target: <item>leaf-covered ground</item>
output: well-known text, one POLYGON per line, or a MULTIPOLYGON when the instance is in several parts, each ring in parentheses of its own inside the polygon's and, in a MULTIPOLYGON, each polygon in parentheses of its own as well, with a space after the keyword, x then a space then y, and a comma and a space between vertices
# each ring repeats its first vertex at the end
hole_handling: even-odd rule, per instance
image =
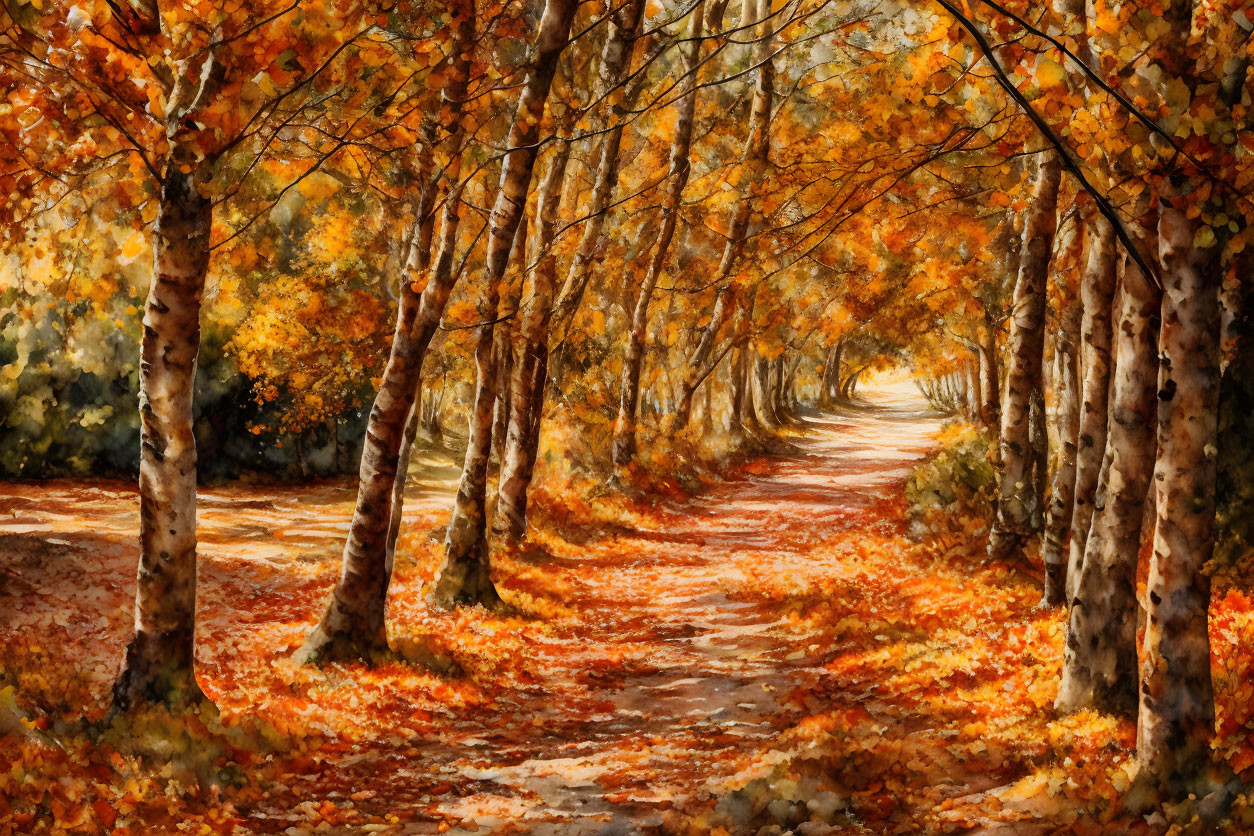
MULTIPOLYGON (((450 659, 461 675, 443 676, 410 661, 302 670, 288 661, 321 611, 336 575, 354 494, 347 482, 284 488, 242 485, 206 491, 202 499, 198 674, 223 716, 184 723, 172 749, 212 749, 199 788, 152 743, 170 732, 161 716, 141 717, 137 729, 87 727, 104 715, 107 688, 129 629, 138 498, 124 483, 5 484, 0 500, 0 668, 15 687, 0 696, 0 832, 453 832, 612 833, 799 832, 1161 832, 1168 826, 1161 812, 1133 817, 1112 802, 1128 784, 1133 726, 1088 714, 1059 718, 1051 710, 1061 660, 1062 614, 1036 609, 1040 589, 1033 577, 974 559, 977 544, 919 545, 904 536, 902 488, 911 467, 934 447, 940 424, 904 386, 877 392, 879 407, 843 416, 813 417, 782 454, 749 461, 736 475, 697 498, 636 505, 611 494, 547 511, 551 523, 525 549, 500 561, 498 576, 514 614, 432 612, 423 602, 423 586, 435 570, 455 467, 433 453, 410 500, 388 617, 394 646, 402 657, 450 659)), ((1216 602, 1213 621, 1222 755, 1240 770, 1254 763, 1250 742, 1254 623, 1246 597, 1232 591, 1216 602)), ((1234 833, 1246 828, 1239 802, 1234 833)))

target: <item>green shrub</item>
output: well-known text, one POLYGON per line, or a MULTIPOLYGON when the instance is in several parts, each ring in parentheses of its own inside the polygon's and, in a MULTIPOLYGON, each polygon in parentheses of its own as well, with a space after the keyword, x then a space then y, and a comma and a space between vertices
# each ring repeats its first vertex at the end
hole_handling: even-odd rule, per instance
POLYGON ((994 451, 989 435, 966 423, 954 422, 946 426, 939 439, 941 448, 914 468, 906 487, 906 498, 913 536, 920 537, 945 533, 977 533, 986 528, 992 516, 995 487, 994 451))

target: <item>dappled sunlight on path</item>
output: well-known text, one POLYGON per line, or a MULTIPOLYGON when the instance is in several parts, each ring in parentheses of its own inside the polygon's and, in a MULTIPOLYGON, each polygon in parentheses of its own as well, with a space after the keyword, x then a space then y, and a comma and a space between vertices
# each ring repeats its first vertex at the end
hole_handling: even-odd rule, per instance
MULTIPOLYGON (((695 499, 629 507, 631 525, 542 530, 521 551, 500 558, 495 573, 514 614, 431 611, 422 589, 435 571, 456 472, 452 455, 429 454, 408 506, 388 614, 392 645, 402 657, 433 652, 455 661, 465 675, 446 678, 410 661, 297 669, 289 659, 317 618, 336 576, 354 495, 347 481, 297 487, 232 485, 202 494, 198 677, 229 723, 261 728, 281 749, 255 764, 257 780, 220 796, 191 798, 179 809, 134 803, 136 822, 218 819, 257 833, 328 825, 402 832, 596 833, 741 831, 811 820, 855 832, 951 831, 1060 814, 1014 801, 1037 796, 1032 781, 1048 781, 1049 736, 1071 735, 1070 755, 1125 750, 1128 731, 1088 716, 1058 722, 1048 717, 1060 656, 1060 616, 1033 608, 1040 593, 1032 580, 959 554, 934 554, 905 539, 903 486, 912 466, 934 446, 940 423, 907 381, 883 385, 843 414, 809 414, 786 431, 780 454, 749 461, 730 479, 695 499)), ((7 669, 41 673, 23 680, 23 695, 36 703, 99 717, 130 619, 137 503, 133 488, 120 483, 53 482, 0 486, 3 585, 0 592, 7 669)), ((1014 832, 1050 832, 1020 823, 1014 832)))

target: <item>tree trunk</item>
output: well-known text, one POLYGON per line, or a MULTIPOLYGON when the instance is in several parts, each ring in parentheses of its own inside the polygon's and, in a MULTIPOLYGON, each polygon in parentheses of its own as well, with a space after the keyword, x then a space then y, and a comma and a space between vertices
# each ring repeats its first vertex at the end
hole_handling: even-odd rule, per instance
POLYGON ((706 435, 712 434, 715 430, 714 419, 714 385, 705 387, 705 395, 703 407, 703 430, 706 435))
POLYGON ((742 413, 743 396, 742 389, 744 382, 742 371, 742 355, 745 349, 741 346, 737 346, 733 350, 731 358, 728 364, 727 375, 728 410, 728 433, 734 437, 740 437, 744 431, 744 417, 742 413))
POLYGON ((831 372, 830 385, 829 404, 835 405, 840 398, 840 385, 842 381, 842 372, 844 356, 845 341, 843 337, 838 340, 835 355, 831 372))
POLYGON ((746 342, 739 345, 730 367, 732 383, 731 397, 733 410, 730 424, 733 433, 739 433, 744 431, 757 432, 760 428, 757 423, 752 407, 750 368, 751 362, 750 348, 746 342))
POLYGON ((844 403, 851 403, 856 385, 858 380, 869 364, 860 367, 856 369, 845 378, 840 388, 840 400, 844 403))
MULTIPOLYGON (((492 446, 497 379, 499 368, 497 352, 497 329, 495 325, 481 325, 478 330, 475 353, 476 375, 475 395, 469 418, 467 447, 453 513, 445 538, 445 560, 433 583, 432 600, 438 606, 449 608, 460 605, 495 607, 502 601, 491 578, 487 529, 486 489, 492 446)), ((494 319, 498 294, 488 290, 482 296, 491 298, 493 305, 487 319, 494 319)), ((482 298, 478 314, 484 319, 486 307, 482 298)))
MULTIPOLYGON (((431 252, 436 220, 434 207, 439 182, 435 175, 434 145, 436 140, 435 119, 426 119, 424 123, 422 146, 419 157, 419 179, 422 184, 416 215, 417 220, 410 252, 407 259, 406 269, 401 271, 400 280, 402 284, 411 281, 411 275, 427 275, 431 265, 431 252)), ((403 518, 404 493, 412 446, 417 434, 421 411, 421 361, 414 396, 404 428, 393 484, 388 529, 385 546, 387 573, 390 577, 397 542, 403 518)))
MULTIPOLYGON (((503 469, 506 453, 506 434, 510 419, 512 380, 514 350, 509 329, 505 323, 499 323, 494 330, 494 356, 496 380, 498 381, 499 392, 494 404, 491 434, 491 459, 495 461, 495 467, 499 470, 503 469)), ((525 261, 525 250, 523 256, 512 262, 521 266, 525 261)), ((520 228, 525 224, 525 220, 520 224, 520 228)))
POLYGON ((1220 313, 1221 243, 1202 248, 1193 243, 1204 222, 1187 216, 1188 195, 1174 180, 1160 192, 1159 256, 1164 286, 1159 351, 1158 459, 1155 470, 1157 513, 1153 553, 1147 585, 1148 608, 1141 673, 1138 750, 1142 775, 1175 796, 1190 790, 1209 761, 1214 730, 1214 706, 1208 624, 1210 581, 1203 568, 1214 547, 1220 313))
POLYGON ((792 421, 795 417, 795 412, 797 401, 794 395, 794 382, 800 359, 795 360, 792 364, 788 364, 783 354, 776 359, 775 407, 777 414, 784 423, 792 421))
POLYGON ((837 386, 840 379, 840 368, 843 343, 843 337, 829 350, 820 382, 820 391, 818 407, 826 409, 834 406, 837 392, 837 386))
POLYGON ((538 447, 538 431, 542 413, 548 354, 547 334, 556 282, 557 259, 551 251, 555 236, 563 185, 570 156, 570 142, 561 142, 556 149, 539 192, 537 214, 539 262, 531 272, 526 293, 518 315, 519 349, 507 395, 508 427, 498 495, 497 517, 494 523, 495 530, 510 542, 520 539, 526 531, 527 493, 533 473, 538 447))
POLYGON ((1083 375, 1080 419, 1076 448, 1074 503, 1071 525, 1072 534, 1067 555, 1065 600, 1073 598, 1080 573, 1097 498, 1096 493, 1106 445, 1108 414, 1108 395, 1111 375, 1112 305, 1115 285, 1116 249, 1113 228, 1107 220, 1098 214, 1090 222, 1086 265, 1081 288, 1083 313, 1081 359, 1080 367, 1083 375))
MULTIPOLYGON (((439 251, 420 295, 411 282, 402 282, 396 326, 389 356, 368 421, 360 465, 357 501, 344 551, 341 575, 323 618, 296 655, 300 662, 315 662, 328 659, 371 659, 386 651, 386 599, 392 571, 392 552, 395 542, 391 519, 397 480, 405 477, 397 472, 408 423, 421 379, 422 363, 456 280, 455 251, 460 221, 461 189, 455 185, 442 214, 439 251)), ((469 50, 459 50, 448 92, 450 102, 464 98, 469 72, 469 50)), ((474 5, 458 23, 457 43, 470 44, 474 35, 474 5)), ((460 180, 460 153, 455 149, 447 173, 450 184, 460 180)), ((411 264, 417 265, 423 256, 411 250, 411 264)), ((453 136, 460 136, 460 123, 454 123, 453 136)))
POLYGON ((1050 492, 1042 551, 1045 574, 1043 602, 1050 606, 1057 606, 1065 601, 1066 561, 1066 546, 1071 529, 1076 469, 1077 439, 1080 417, 1080 399, 1078 375, 1078 346, 1082 313, 1080 300, 1072 298, 1065 300, 1055 347, 1057 375, 1055 382, 1056 423, 1061 448, 1061 452, 1050 492))
POLYGON ((1045 384, 1033 394, 1031 406, 1031 426, 1030 441, 1032 449, 1031 471, 1033 483, 1033 495, 1039 499, 1029 520, 1033 531, 1040 532, 1044 530, 1045 508, 1048 496, 1049 444, 1048 438, 1045 399, 1045 384))
POLYGON ((1118 329, 1115 335, 1115 370, 1110 393, 1109 431, 1104 434, 1106 447, 1097 494, 1100 498, 1075 579, 1075 590, 1071 598, 1062 678, 1056 705, 1062 712, 1092 708, 1103 712, 1131 716, 1136 706, 1137 557, 1142 537, 1143 510, 1154 464, 1158 323, 1161 294, 1130 258, 1123 261, 1118 329))
MULTIPOLYGON (((732 219, 720 261, 711 284, 722 285, 716 297, 710 321, 703 331, 687 361, 687 374, 681 382, 679 403, 672 419, 672 431, 682 429, 688 424, 693 394, 709 372, 707 365, 716 353, 715 348, 720 332, 733 311, 745 315, 744 299, 738 307, 734 303, 739 295, 731 277, 743 251, 752 210, 752 197, 746 192, 737 207, 732 219)), ((745 16, 755 16, 754 34, 758 37, 754 58, 757 67, 755 91, 752 101, 749 127, 741 157, 742 165, 752 173, 749 183, 763 175, 769 162, 771 121, 774 93, 774 67, 771 55, 773 36, 769 19, 771 14, 769 0, 744 0, 745 16)))
POLYGON ((144 313, 140 373, 141 454, 140 461, 140 551, 135 604, 135 634, 125 649, 123 665, 113 690, 114 708, 123 710, 149 703, 163 703, 183 709, 204 699, 194 675, 194 650, 197 568, 196 509, 197 458, 193 430, 193 397, 200 338, 200 312, 209 259, 213 204, 197 190, 208 167, 204 162, 185 173, 177 156, 170 162, 160 187, 160 200, 155 233, 155 265, 144 313))
MULTIPOLYGON (((497 319, 505 316, 508 310, 515 309, 520 313, 511 321, 500 322, 494 331, 496 366, 496 376, 498 391, 494 406, 492 420, 490 465, 495 465, 497 476, 501 476, 506 457, 507 431, 513 416, 511 415, 515 357, 517 353, 526 353, 525 339, 517 329, 511 329, 510 325, 526 315, 522 307, 523 299, 511 300, 502 298, 498 300, 497 319), (519 343, 515 347, 515 336, 519 343)), ((525 206, 514 235, 512 246, 507 262, 507 273, 501 284, 512 287, 511 270, 519 275, 520 295, 523 286, 531 278, 527 275, 529 240, 528 219, 525 206)), ((543 251, 545 245, 541 241, 538 250, 543 251)))
POLYGON ((492 415, 497 395, 496 367, 493 362, 494 326, 490 323, 497 315, 500 283, 507 267, 514 236, 521 221, 534 166, 543 112, 561 52, 569 41, 569 31, 578 4, 573 0, 547 0, 536 37, 535 58, 525 80, 508 139, 509 152, 503 164, 500 188, 491 214, 484 289, 478 308, 482 324, 478 327, 476 354, 476 386, 463 472, 445 542, 445 562, 434 582, 433 599, 439 605, 475 604, 494 605, 501 600, 490 578, 485 505, 487 461, 491 446, 492 415))
POLYGON ((1232 259, 1232 282, 1227 284, 1223 301, 1225 312, 1225 360, 1220 389, 1217 491, 1217 504, 1228 542, 1244 544, 1254 541, 1254 518, 1248 511, 1254 504, 1254 487, 1248 475, 1251 462, 1249 440, 1254 437, 1254 248, 1248 245, 1232 259))
POLYGON ((1056 224, 1056 205, 1061 176, 1061 165, 1056 153, 1051 150, 1041 154, 1033 198, 1024 225, 1021 264, 1014 294, 1014 309, 1009 340, 1009 365, 1000 429, 1000 454, 997 513, 990 536, 989 555, 996 560, 1022 555, 1022 549, 1034 533, 1033 519, 1039 516, 1042 497, 1038 494, 1034 471, 1036 455, 1032 446, 1032 401, 1042 390, 1046 280, 1056 224))
MULTIPOLYGON (((556 315, 560 321, 569 322, 579 304, 591 276, 600 237, 609 214, 621 166, 621 146, 624 124, 621 119, 607 131, 599 149, 594 182, 587 220, 559 296, 556 315)), ((615 90, 620 89, 629 77, 634 43, 639 36, 644 17, 644 0, 627 0, 615 8, 610 20, 610 28, 601 54, 598 99, 612 97, 615 90)), ((693 44, 699 50, 700 40, 693 44)), ((700 10, 694 10, 694 15, 700 15, 700 10)))
POLYGON ((445 391, 446 381, 442 381, 440 397, 430 396, 423 420, 422 428, 432 440, 440 440, 443 436, 443 430, 439 420, 445 391))
POLYGON ((403 511, 404 493, 413 445, 421 422, 420 417, 422 409, 421 380, 415 400, 405 425, 394 479, 386 547, 386 560, 389 567, 394 566, 395 550, 403 520, 403 511))
POLYGON ((676 128, 670 151, 667 187, 662 209, 662 223, 655 249, 637 295, 628 332, 620 385, 620 403, 613 434, 612 455, 614 463, 621 467, 631 462, 636 452, 636 428, 641 376, 644 360, 648 326, 648 310, 655 287, 665 266, 678 221, 683 192, 690 176, 689 158, 697 94, 696 75, 700 54, 704 4, 702 0, 693 9, 690 36, 680 68, 685 91, 679 101, 676 128))
MULTIPOLYGON (((715 352, 723 327, 738 305, 736 288, 729 280, 717 293, 709 324, 702 330, 695 347, 687 358, 687 373, 680 383, 680 396, 672 421, 672 432, 680 430, 687 426, 690 416, 693 397, 701 381, 705 380, 709 372, 708 365, 715 352)), ((750 207, 746 200, 738 209, 717 271, 718 281, 727 280, 740 254, 750 215, 750 207)))
POLYGON ((760 354, 754 358, 754 376, 752 388, 754 414, 759 425, 766 429, 773 429, 779 426, 779 420, 774 407, 774 399, 772 381, 773 362, 760 354))
POLYGON ((999 423, 1000 409, 1000 382, 996 331, 993 323, 986 317, 986 325, 980 351, 980 385, 981 401, 980 414, 982 423, 989 428, 997 428, 999 423))
MULTIPOLYGON (((536 462, 548 371, 549 339, 557 267, 556 258, 548 253, 556 233, 557 215, 570 151, 568 142, 558 152, 541 199, 541 251, 547 253, 533 275, 532 295, 523 311, 519 372, 513 384, 519 388, 518 396, 511 400, 508 466, 502 477, 498 529, 512 542, 525 534, 527 495, 536 462)), ((622 123, 609 130, 601 145, 588 220, 571 264, 565 287, 572 312, 590 276, 596 250, 619 176, 622 123)), ((629 74, 634 43, 643 22, 644 0, 629 0, 612 15, 607 39, 602 51, 599 88, 604 97, 623 84, 629 74)))
POLYGON ((1052 417, 1059 443, 1058 459, 1054 464, 1054 476, 1049 490, 1041 558, 1045 568, 1045 585, 1042 603, 1051 606, 1061 603, 1065 598, 1066 550, 1073 510, 1076 443, 1080 406, 1079 362, 1082 303, 1067 281, 1068 274, 1078 262, 1084 238, 1082 222, 1078 216, 1059 238, 1056 283, 1062 287, 1057 294, 1060 300, 1059 328, 1054 340, 1054 362, 1050 381, 1055 395, 1052 417))
POLYGON ((981 405, 979 375, 979 351, 977 347, 971 362, 966 365, 964 383, 964 392, 966 404, 966 418, 973 423, 980 421, 980 409, 981 405))

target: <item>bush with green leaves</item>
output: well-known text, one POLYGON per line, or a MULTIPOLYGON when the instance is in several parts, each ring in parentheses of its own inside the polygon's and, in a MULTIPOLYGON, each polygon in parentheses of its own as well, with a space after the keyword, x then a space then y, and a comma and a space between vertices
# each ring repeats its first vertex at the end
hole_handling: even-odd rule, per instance
POLYGON ((920 537, 926 534, 953 533, 977 533, 985 528, 992 516, 996 481, 993 457, 995 452, 989 434, 966 423, 954 422, 946 426, 940 437, 941 448, 913 469, 906 488, 906 498, 914 536, 920 537))

